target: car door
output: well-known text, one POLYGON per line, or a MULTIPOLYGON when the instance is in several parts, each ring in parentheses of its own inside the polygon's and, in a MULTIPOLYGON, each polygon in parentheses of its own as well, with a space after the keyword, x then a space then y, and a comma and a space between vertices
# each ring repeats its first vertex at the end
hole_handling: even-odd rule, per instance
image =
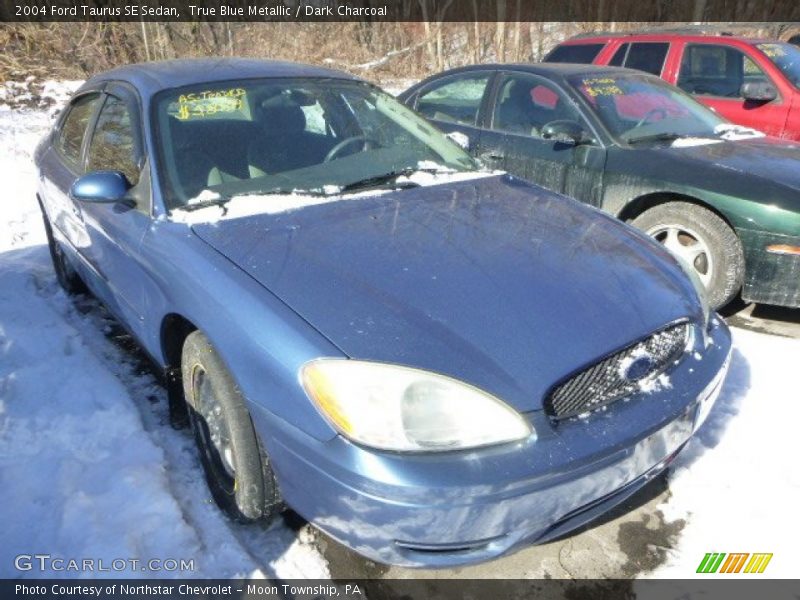
POLYGON ((97 285, 98 274, 89 259, 90 240, 85 226, 81 203, 70 199, 69 190, 76 178, 83 174, 83 159, 87 134, 90 125, 102 100, 100 90, 88 90, 75 97, 64 111, 52 134, 50 147, 42 157, 40 165, 39 180, 40 196, 56 236, 88 284, 93 288, 97 285))
POLYGON ((758 63, 739 49, 732 46, 720 44, 688 43, 683 49, 676 85, 732 122, 757 129, 769 135, 780 136, 788 117, 790 102, 778 95, 776 99, 766 102, 746 100, 741 96, 741 87, 746 82, 768 82, 777 90, 775 83, 758 63))
POLYGON ((150 185, 142 133, 140 110, 134 92, 123 84, 111 83, 106 88, 102 103, 87 140, 85 169, 87 173, 103 170, 122 171, 131 186, 129 193, 130 204, 82 202, 82 211, 86 228, 91 242, 90 251, 91 260, 107 281, 107 297, 103 298, 112 310, 136 335, 144 319, 146 293, 151 285, 146 270, 141 263, 140 254, 141 241, 151 223, 150 185))
POLYGON ((445 133, 457 132, 467 137, 466 149, 473 154, 478 147, 481 133, 480 124, 483 116, 486 97, 493 75, 491 70, 468 71, 447 76, 430 82, 416 93, 412 106, 445 133))
POLYGON ((592 129, 571 97, 555 83, 543 77, 530 73, 504 72, 499 75, 491 98, 487 126, 481 137, 477 155, 486 162, 553 191, 566 194, 593 205, 598 205, 602 197, 602 183, 606 152, 593 135, 592 129), (572 141, 544 138, 542 132, 545 126, 556 121, 568 121, 578 124, 587 134, 586 140, 577 144, 572 141))

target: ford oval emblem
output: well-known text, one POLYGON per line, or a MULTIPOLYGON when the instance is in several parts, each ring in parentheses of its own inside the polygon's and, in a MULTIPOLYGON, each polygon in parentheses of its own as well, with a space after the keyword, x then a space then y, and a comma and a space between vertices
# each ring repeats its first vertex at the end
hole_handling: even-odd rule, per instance
POLYGON ((642 356, 634 359, 632 363, 628 365, 624 372, 624 378, 629 381, 637 381, 642 379, 651 373, 655 365, 653 359, 647 356, 642 356))

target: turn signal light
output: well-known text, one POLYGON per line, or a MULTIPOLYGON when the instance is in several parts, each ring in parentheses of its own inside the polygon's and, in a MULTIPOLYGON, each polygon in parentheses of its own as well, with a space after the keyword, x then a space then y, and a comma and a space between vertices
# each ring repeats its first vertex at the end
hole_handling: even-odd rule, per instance
POLYGON ((766 251, 773 254, 786 255, 796 255, 800 256, 800 247, 786 244, 774 244, 766 247, 766 251))

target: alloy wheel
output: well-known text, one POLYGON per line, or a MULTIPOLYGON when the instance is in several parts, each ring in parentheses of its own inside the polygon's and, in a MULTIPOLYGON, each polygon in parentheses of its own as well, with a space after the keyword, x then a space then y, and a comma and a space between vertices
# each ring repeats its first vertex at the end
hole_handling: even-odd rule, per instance
POLYGON ((714 260, 708 245, 704 239, 696 232, 682 225, 660 225, 647 230, 647 233, 665 246, 675 255, 694 269, 704 285, 708 288, 713 276, 714 260))

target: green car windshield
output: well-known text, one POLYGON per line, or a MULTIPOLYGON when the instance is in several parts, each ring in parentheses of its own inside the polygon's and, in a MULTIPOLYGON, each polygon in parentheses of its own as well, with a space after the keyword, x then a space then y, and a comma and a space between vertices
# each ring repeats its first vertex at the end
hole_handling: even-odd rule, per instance
POLYGON ((155 97, 153 114, 165 200, 169 208, 240 195, 306 193, 333 194, 415 171, 462 171, 478 169, 477 163, 457 145, 420 117, 387 94, 366 83, 332 79, 266 79, 218 82, 161 92, 155 97))
POLYGON ((725 120, 678 89, 668 85, 657 78, 642 74, 610 74, 571 76, 568 81, 613 136, 627 144, 662 139, 666 140, 692 136, 716 136, 718 126, 728 124, 725 120))
POLYGON ((777 66, 788 80, 796 87, 800 88, 800 48, 788 43, 760 43, 755 45, 762 52, 777 66))

